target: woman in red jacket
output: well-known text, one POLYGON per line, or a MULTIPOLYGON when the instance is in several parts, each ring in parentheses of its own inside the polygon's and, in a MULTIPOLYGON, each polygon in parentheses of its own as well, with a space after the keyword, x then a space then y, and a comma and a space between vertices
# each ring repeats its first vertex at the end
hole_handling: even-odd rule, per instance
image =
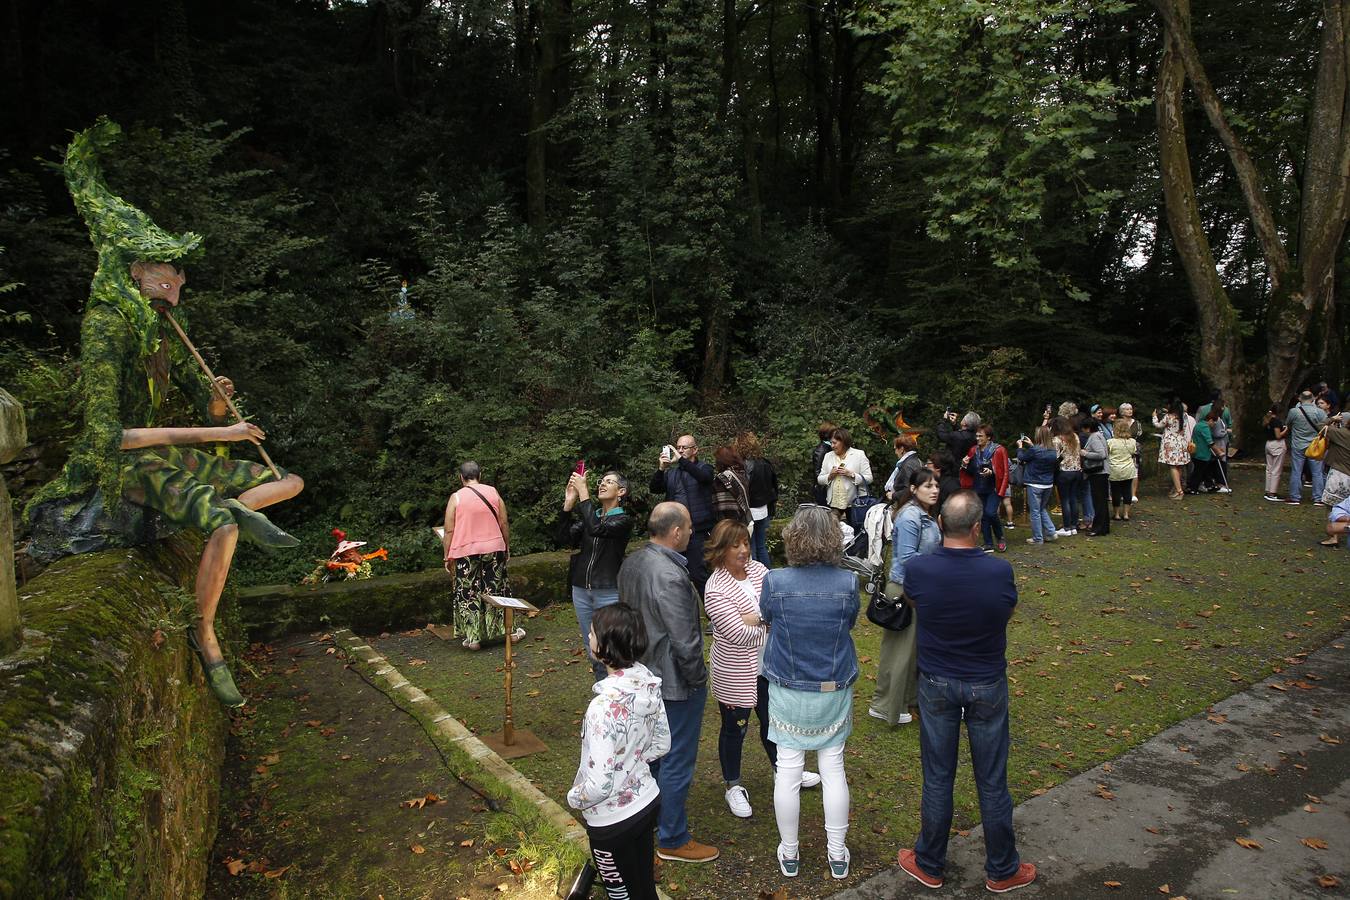
POLYGON ((974 489, 983 503, 982 531, 985 553, 1006 551, 1002 523, 999 517, 1000 506, 1009 489, 1009 459, 1006 449, 994 441, 994 430, 990 425, 982 424, 976 432, 976 444, 966 456, 963 468, 974 480, 974 489))

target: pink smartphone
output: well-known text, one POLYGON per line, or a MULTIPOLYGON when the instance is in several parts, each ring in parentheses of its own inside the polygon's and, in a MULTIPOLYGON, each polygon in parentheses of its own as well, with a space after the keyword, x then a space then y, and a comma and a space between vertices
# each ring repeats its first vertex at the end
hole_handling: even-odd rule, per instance
POLYGON ((584 459, 577 461, 577 463, 573 473, 584 476, 586 473, 586 465, 584 459))

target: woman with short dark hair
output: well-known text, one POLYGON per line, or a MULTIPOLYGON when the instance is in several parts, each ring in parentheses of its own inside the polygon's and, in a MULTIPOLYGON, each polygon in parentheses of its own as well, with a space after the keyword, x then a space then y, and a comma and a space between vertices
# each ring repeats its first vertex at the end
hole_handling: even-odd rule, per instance
POLYGON ((974 488, 983 505, 982 533, 985 553, 1006 551, 1002 522, 999 516, 1002 498, 1007 495, 1009 488, 1009 461, 1006 449, 994 440, 995 433, 993 427, 982 423, 976 430, 976 445, 971 448, 965 460, 965 470, 974 482, 974 488))
MULTIPOLYGON (((760 615, 769 628, 763 671, 768 682, 770 723, 769 738, 777 745, 774 804, 780 839, 776 854, 783 875, 794 878, 800 871, 799 825, 800 797, 806 751, 816 750, 822 786, 828 862, 831 874, 836 880, 848 877, 850 857, 845 841, 848 829, 849 793, 844 767, 844 746, 852 727, 853 685, 858 676, 857 656, 851 633, 860 607, 857 576, 838 565, 842 559, 841 527, 830 511, 818 506, 802 506, 784 530, 783 537, 789 567, 767 573, 760 602, 760 615)), ((750 616, 747 625, 759 621, 750 616)))
POLYGON ((826 490, 825 504, 840 516, 846 512, 854 499, 872 483, 873 477, 869 460, 861 450, 852 446, 851 434, 846 428, 836 428, 831 436, 831 451, 824 456, 817 477, 818 484, 825 486, 826 490))
POLYGON ((893 446, 897 460, 884 488, 885 499, 893 501, 897 495, 905 491, 909 484, 909 479, 914 472, 923 467, 923 463, 917 452, 917 442, 912 434, 905 433, 894 438, 893 446))

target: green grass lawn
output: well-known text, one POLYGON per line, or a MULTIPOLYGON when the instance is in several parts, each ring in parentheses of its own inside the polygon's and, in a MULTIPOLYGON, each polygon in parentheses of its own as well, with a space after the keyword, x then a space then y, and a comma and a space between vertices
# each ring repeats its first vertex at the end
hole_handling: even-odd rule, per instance
MULTIPOLYGON (((1009 631, 1009 681, 1013 696, 1009 776, 1015 801, 1035 796, 1266 676, 1344 632, 1350 619, 1350 552, 1319 549, 1326 510, 1305 504, 1298 509, 1262 500, 1259 470, 1236 470, 1233 495, 1166 500, 1159 483, 1147 484, 1134 520, 1102 538, 1071 537, 1046 547, 1027 546, 1025 524, 1010 533, 1009 558, 1016 568, 1021 600, 1009 631)), ((891 729, 865 715, 875 676, 879 631, 861 617, 854 634, 864 675, 855 688, 855 726, 846 751, 853 820, 848 839, 853 861, 851 883, 892 864, 897 848, 911 844, 917 829, 921 783, 917 724, 891 729)), ((665 865, 663 884, 675 896, 744 898, 785 885, 773 857, 777 842, 770 770, 753 731, 747 739, 743 778, 756 813, 750 820, 734 819, 725 807, 716 752, 718 717, 710 699, 688 811, 693 835, 722 849, 722 859, 708 866, 665 865)), ((517 767, 562 804, 578 763, 580 716, 591 695, 589 667, 583 662, 571 606, 559 603, 535 618, 518 658, 515 714, 518 727, 531 727, 549 746, 550 752, 518 760, 517 767)), ((500 729, 502 652, 477 655, 421 634, 386 637, 376 642, 402 672, 475 730, 485 732, 500 729)), ((827 875, 819 795, 804 792, 802 819, 802 874, 789 888, 793 897, 823 896, 841 887, 827 875)), ((971 829, 980 815, 963 745, 954 828, 971 829)))

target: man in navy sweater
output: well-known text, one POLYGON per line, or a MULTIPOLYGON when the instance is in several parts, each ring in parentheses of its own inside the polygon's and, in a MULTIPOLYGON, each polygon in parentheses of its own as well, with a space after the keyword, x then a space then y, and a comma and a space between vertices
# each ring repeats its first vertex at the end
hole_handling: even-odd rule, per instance
POLYGON ((1019 861, 1013 829, 1011 797, 1005 780, 1009 745, 1009 707, 1006 668, 1006 627, 1018 600, 1012 566, 1005 560, 984 554, 980 547, 981 500, 973 491, 963 490, 946 499, 939 518, 944 544, 932 553, 915 557, 906 564, 904 593, 916 610, 922 776, 921 831, 913 849, 900 850, 897 863, 908 874, 929 888, 942 887, 953 811, 953 787, 956 773, 961 720, 965 721, 979 797, 986 849, 986 888, 998 894, 1030 884, 1036 877, 1036 866, 1019 861))
POLYGON ((687 561, 689 575, 702 597, 708 576, 703 556, 703 547, 714 523, 712 505, 713 467, 698 460, 699 447, 693 435, 686 434, 679 437, 675 445, 676 455, 672 458, 660 455, 657 470, 650 481, 649 489, 652 494, 664 494, 666 500, 679 503, 685 506, 692 520, 692 531, 687 549, 683 553, 687 561))

